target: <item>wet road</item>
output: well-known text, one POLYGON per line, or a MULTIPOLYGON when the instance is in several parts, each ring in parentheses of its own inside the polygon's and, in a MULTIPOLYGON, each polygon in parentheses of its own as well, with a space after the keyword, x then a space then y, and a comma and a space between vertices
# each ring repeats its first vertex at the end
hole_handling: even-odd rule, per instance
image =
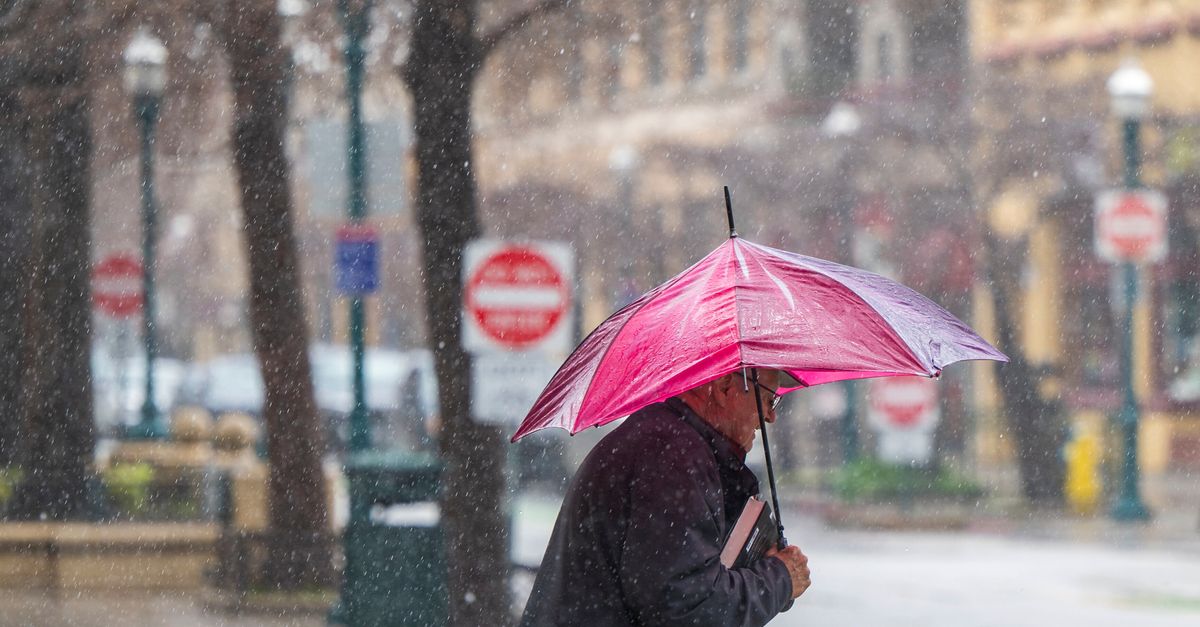
MULTIPOLYGON (((786 511, 789 538, 810 556, 814 585, 795 607, 772 623, 776 626, 851 625, 858 627, 912 625, 927 627, 1064 625, 1166 627, 1200 624, 1200 534, 1164 537, 1147 528, 1120 528, 1102 521, 1049 525, 1036 524, 983 533, 908 533, 851 532, 826 529, 817 519, 786 511)), ((230 616, 206 605, 197 596, 93 595, 79 596, 69 593, 57 599, 44 594, 8 592, 0 598, 0 625, 95 626, 159 626, 324 625, 320 615, 266 616, 262 615, 230 616)), ((558 504, 550 500, 522 499, 517 503, 515 553, 518 562, 537 563, 546 545, 558 504)), ((527 593, 529 581, 518 577, 516 589, 527 593)))
MULTIPOLYGON (((1122 528, 1103 520, 1017 526, 994 532, 934 533, 852 532, 827 529, 817 520, 785 509, 788 538, 807 553, 813 573, 813 585, 792 610, 773 621, 772 626, 853 625, 857 627, 908 625, 927 627, 1085 625, 1096 627, 1137 625, 1141 627, 1200 625, 1200 534, 1164 537, 1153 528, 1122 528)), ((517 557, 537 561, 546 543, 554 517, 555 503, 526 501, 518 533, 517 557)))

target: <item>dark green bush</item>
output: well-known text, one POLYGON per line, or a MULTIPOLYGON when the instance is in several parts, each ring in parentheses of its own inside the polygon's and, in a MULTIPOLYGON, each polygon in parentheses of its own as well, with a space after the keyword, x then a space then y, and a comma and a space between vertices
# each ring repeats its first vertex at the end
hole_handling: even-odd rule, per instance
POLYGON ((872 459, 861 459, 834 471, 832 478, 832 486, 835 493, 843 499, 850 501, 886 501, 916 498, 936 498, 958 500, 967 500, 977 498, 984 492, 979 485, 968 477, 945 468, 918 467, 895 465, 872 459))

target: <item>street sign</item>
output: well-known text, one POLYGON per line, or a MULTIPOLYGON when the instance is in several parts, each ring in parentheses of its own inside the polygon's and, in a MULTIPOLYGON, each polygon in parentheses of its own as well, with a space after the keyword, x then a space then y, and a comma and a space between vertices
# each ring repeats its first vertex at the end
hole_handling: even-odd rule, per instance
POLYGON ((143 307, 143 269, 139 260, 131 254, 118 253, 109 255, 94 266, 92 274, 92 299, 94 307, 102 313, 113 318, 122 319, 134 317, 140 313, 143 307))
POLYGON ((931 429, 936 425, 940 416, 936 383, 930 378, 912 376, 903 376, 872 379, 868 390, 869 402, 869 418, 872 424, 880 428, 900 430, 922 430, 931 429))
POLYGON ((878 431, 878 456, 885 461, 902 464, 925 464, 932 458, 934 430, 940 418, 940 412, 936 383, 929 378, 910 376, 871 379, 868 391, 868 422, 878 431))
POLYGON ((359 296, 374 292, 378 286, 378 237, 374 228, 368 226, 351 224, 340 227, 337 232, 335 264, 336 289, 343 294, 359 296))
POLYGON ((1151 190, 1108 190, 1097 195, 1095 207, 1095 248, 1099 257, 1110 262, 1155 263, 1161 261, 1167 254, 1167 200, 1162 193, 1151 190))
POLYGON ((570 348, 573 314, 572 309, 573 255, 567 244, 551 242, 509 242, 488 239, 471 242, 464 252, 463 343, 465 349, 476 354, 494 351, 533 351, 564 353, 570 348))
POLYGON ((476 355, 472 362, 473 378, 471 393, 472 416, 480 422, 516 427, 532 407, 538 396, 557 370, 560 360, 542 352, 490 352, 476 355))

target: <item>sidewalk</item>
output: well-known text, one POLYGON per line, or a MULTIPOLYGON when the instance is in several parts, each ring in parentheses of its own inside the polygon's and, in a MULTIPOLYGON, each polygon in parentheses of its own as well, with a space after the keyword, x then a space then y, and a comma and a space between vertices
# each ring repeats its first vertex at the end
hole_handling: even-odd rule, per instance
MULTIPOLYGON (((1118 522, 1109 515, 1109 503, 1101 504, 1094 514, 1083 516, 1062 509, 1032 508, 1017 497, 995 496, 977 503, 949 507, 964 515, 965 520, 960 532, 1035 539, 1107 543, 1150 547, 1159 546, 1200 550, 1200 479, 1181 474, 1147 478, 1142 483, 1142 497, 1153 517, 1148 522, 1118 522)), ((794 488, 781 488, 780 500, 784 510, 791 510, 822 519, 837 502, 834 497, 809 491, 798 491, 794 488)), ((936 511, 938 506, 918 503, 913 508, 920 512, 936 511)))
POLYGON ((256 613, 233 616, 216 607, 207 607, 201 595, 177 594, 112 594, 106 596, 84 593, 66 593, 57 598, 51 593, 6 591, 0 599, 0 627, 110 627, 120 625, 135 627, 246 627, 254 626, 273 627, 316 627, 325 625, 324 616, 300 615, 277 616, 256 613))

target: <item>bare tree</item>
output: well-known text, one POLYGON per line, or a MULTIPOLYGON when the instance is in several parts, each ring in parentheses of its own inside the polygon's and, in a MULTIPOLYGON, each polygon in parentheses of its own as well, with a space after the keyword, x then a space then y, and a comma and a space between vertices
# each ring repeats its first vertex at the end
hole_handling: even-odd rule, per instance
POLYGON ((280 23, 275 0, 242 0, 227 3, 223 23, 234 94, 235 120, 233 139, 250 269, 250 310, 253 344, 259 360, 266 393, 264 411, 270 472, 269 485, 270 533, 266 576, 275 587, 292 590, 331 583, 331 547, 325 486, 321 466, 323 443, 315 400, 308 351, 308 337, 292 219, 292 200, 288 184, 289 168, 284 145, 286 122, 286 56, 280 41, 280 23))
POLYGON ((1041 181, 1044 188, 1063 193, 1088 193, 1071 167, 1086 157, 1089 128, 1099 116, 1088 109, 1087 86, 1068 87, 1033 84, 1003 72, 982 69, 976 72, 975 115, 949 128, 942 144, 947 147, 948 163, 955 167, 979 214, 984 246, 982 264, 983 276, 993 304, 998 343, 1011 359, 996 370, 1006 420, 1013 431, 1022 492, 1030 502, 1054 506, 1062 502, 1065 472, 1060 454, 1067 434, 1064 407, 1056 394, 1043 394, 1044 382, 1060 377, 1056 364, 1039 364, 1029 358, 1021 338, 1022 277, 1029 250, 1029 234, 1002 234, 989 227, 986 212, 1012 185, 1027 186, 1041 181))
POLYGON ((471 417, 469 396, 471 360, 461 347, 460 297, 463 247, 480 232, 473 165, 471 105, 475 82, 488 56, 504 39, 543 13, 565 5, 567 0, 541 0, 516 8, 487 32, 480 32, 477 1, 415 0, 411 18, 411 52, 401 72, 413 98, 417 170, 417 219, 423 242, 423 265, 431 343, 435 350, 442 424, 439 448, 447 464, 443 508, 448 543, 450 623, 456 625, 504 624, 510 611, 508 584, 508 539, 502 505, 505 453, 504 434, 497 427, 475 423, 471 417))
POLYGON ((25 354, 21 349, 23 307, 26 291, 29 258, 27 244, 30 238, 31 216, 26 171, 27 171, 19 99, 18 67, 14 59, 3 56, 0 60, 0 293, 7 294, 0 302, 0 353, 9 356, 0 362, 0 467, 12 465, 18 461, 21 435, 20 386, 25 354))
POLYGON ((29 361, 21 379, 24 426, 25 477, 7 511, 14 518, 63 520, 95 517, 98 511, 92 466, 94 439, 90 361, 90 297, 88 281, 90 264, 90 175, 91 139, 88 110, 86 43, 88 8, 66 0, 36 4, 20 2, 2 4, 0 57, 19 63, 21 108, 30 179, 29 198, 33 210, 29 288, 25 321, 25 348, 29 361))

